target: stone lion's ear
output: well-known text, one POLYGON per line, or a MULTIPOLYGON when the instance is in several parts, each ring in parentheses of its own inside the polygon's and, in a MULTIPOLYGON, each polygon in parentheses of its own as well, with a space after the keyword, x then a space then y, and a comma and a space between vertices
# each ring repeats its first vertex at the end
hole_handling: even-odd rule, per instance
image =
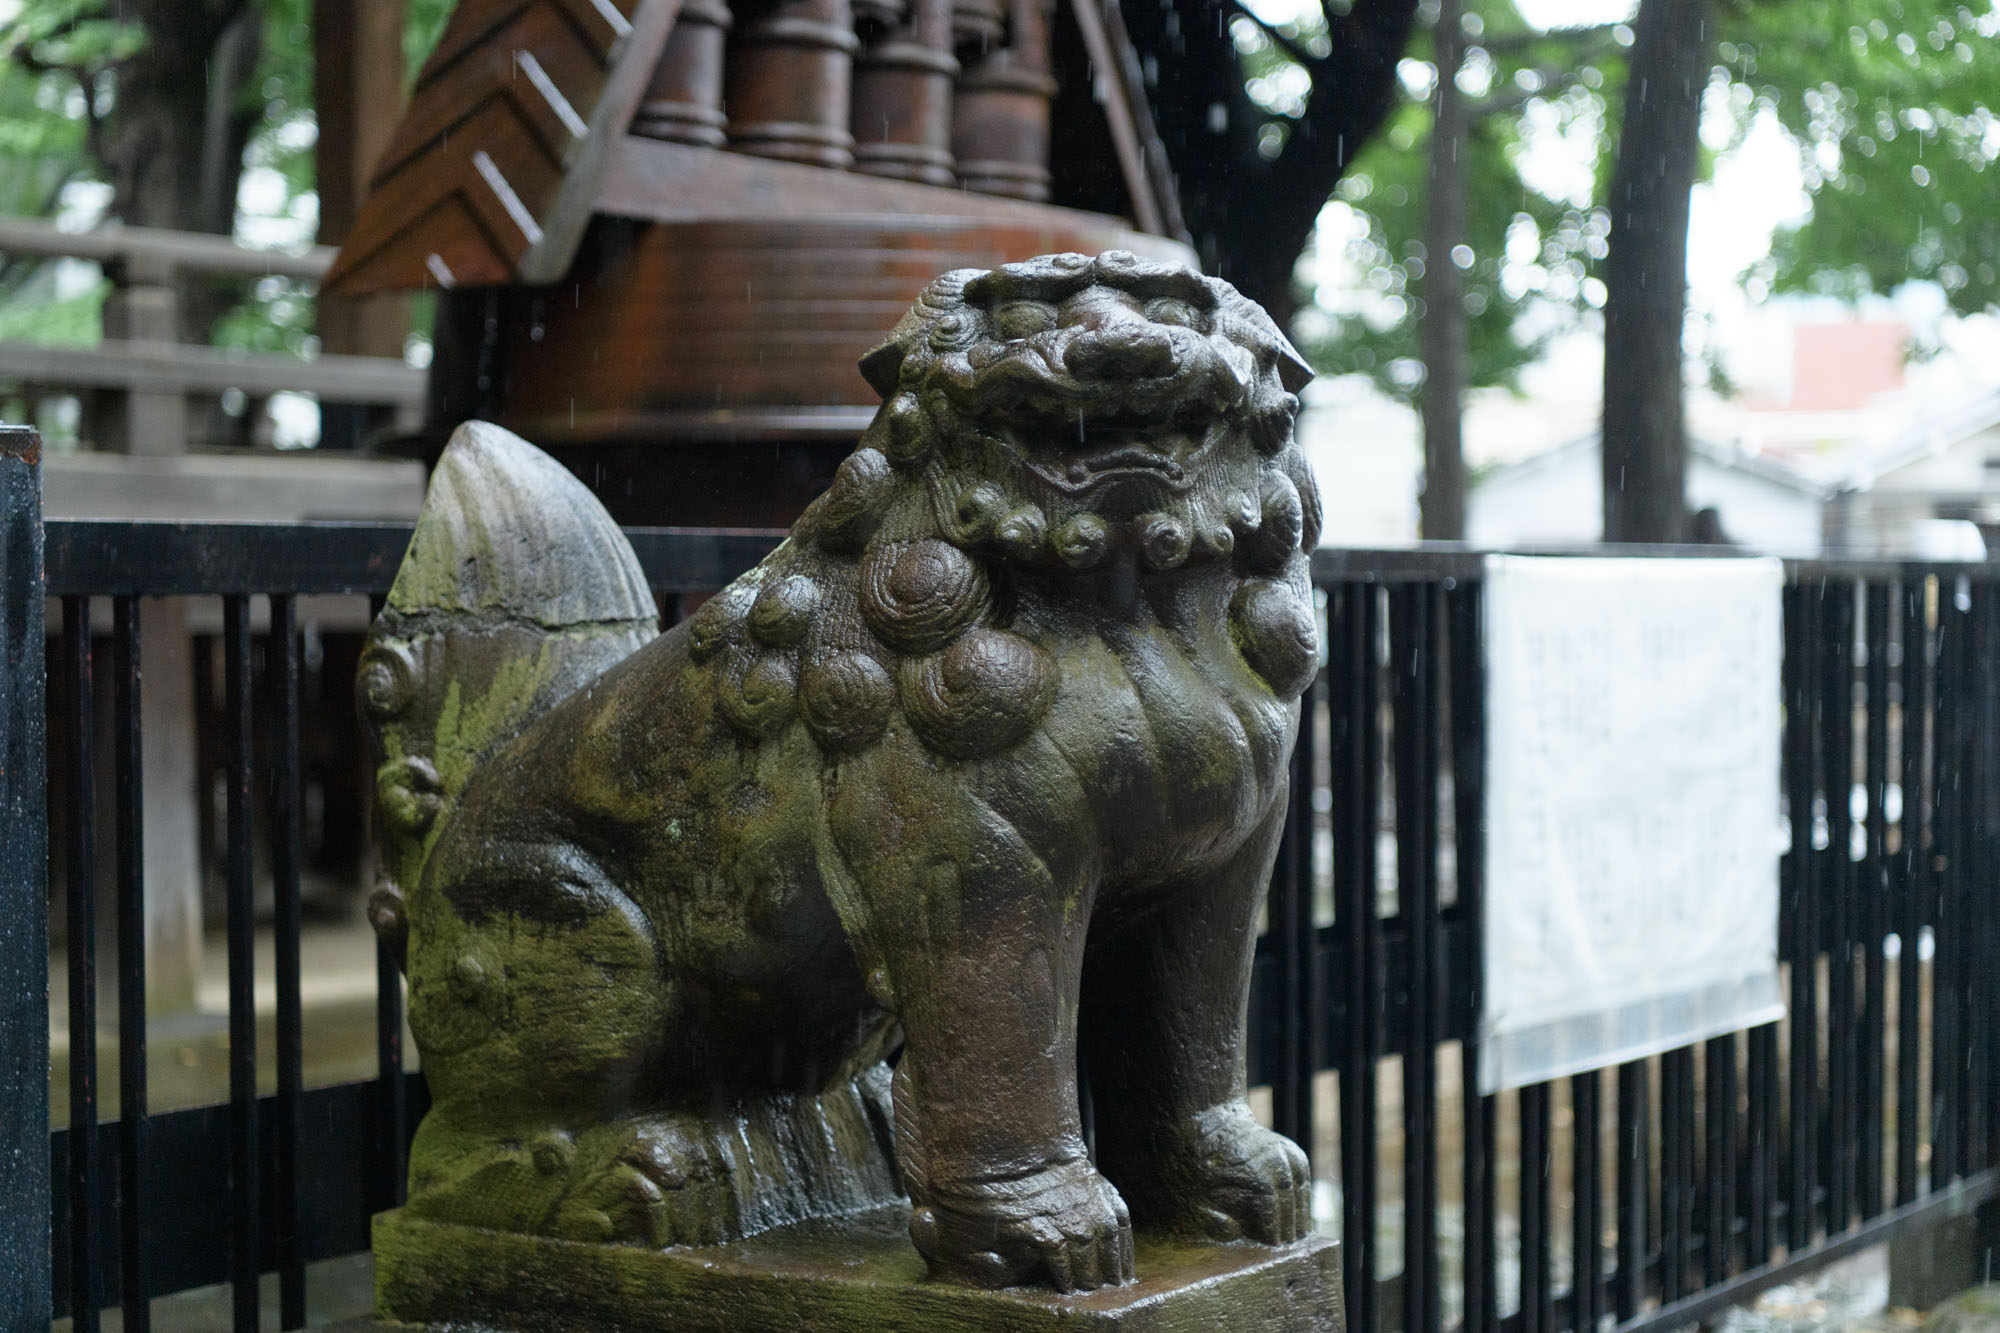
POLYGON ((898 387, 900 369, 906 354, 905 346, 898 339, 891 339, 864 355, 859 362, 860 372, 872 388, 883 398, 888 398, 898 387))
POLYGON ((1276 367, 1283 387, 1289 393, 1296 394, 1315 378, 1315 372, 1283 335, 1279 333, 1276 338, 1276 367))

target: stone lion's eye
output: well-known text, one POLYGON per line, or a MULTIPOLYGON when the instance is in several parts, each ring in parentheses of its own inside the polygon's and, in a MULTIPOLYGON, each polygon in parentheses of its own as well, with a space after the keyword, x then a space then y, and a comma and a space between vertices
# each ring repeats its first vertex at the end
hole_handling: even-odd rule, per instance
POLYGON ((1201 328, 1201 316, 1190 303, 1176 298, 1163 297, 1150 300, 1144 308, 1145 315, 1155 323, 1195 328, 1201 328))
POLYGON ((931 327, 928 340, 933 349, 940 351, 952 350, 970 341, 977 331, 977 319, 963 311, 951 311, 939 317, 931 327))
POLYGON ((1053 328, 1056 322, 1056 313, 1051 305, 1035 301, 1014 301, 1001 306, 995 313, 994 319, 998 331, 1003 338, 1014 339, 1029 337, 1053 328))

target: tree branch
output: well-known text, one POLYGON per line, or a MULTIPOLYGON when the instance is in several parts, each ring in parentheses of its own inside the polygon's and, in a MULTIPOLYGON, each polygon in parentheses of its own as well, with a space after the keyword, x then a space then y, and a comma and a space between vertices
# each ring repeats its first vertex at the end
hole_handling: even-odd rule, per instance
MULTIPOLYGON (((1574 63, 1559 64, 1537 64, 1531 69, 1542 77, 1542 85, 1532 90, 1515 85, 1475 103, 1469 108, 1472 120, 1481 120, 1494 115, 1510 114, 1537 97, 1553 98, 1580 84, 1582 70, 1574 63)), ((1587 61, 1603 52, 1593 48, 1575 53, 1573 60, 1587 61)))
POLYGON ((1287 54, 1295 62, 1310 69, 1322 64, 1326 58, 1307 51, 1293 38, 1250 10, 1239 0, 1230 0, 1234 11, 1248 19, 1287 54))
POLYGON ((1619 24, 1600 24, 1565 27, 1480 38, 1474 43, 1490 52, 1503 54, 1527 50, 1538 43, 1546 41, 1589 41, 1609 39, 1619 24))
POLYGON ((1342 145, 1333 177, 1325 182, 1328 191, 1367 138, 1387 119, 1396 102, 1396 68, 1415 22, 1417 0, 1357 0, 1352 9, 1330 26, 1331 54, 1314 76, 1314 95, 1308 98, 1305 119, 1320 138, 1333 138, 1342 145), (1323 96, 1326 92, 1338 89, 1338 97, 1323 96))
POLYGON ((103 161, 102 120, 96 105, 95 86, 99 71, 87 65, 47 60, 35 54, 33 48, 37 43, 62 36, 79 26, 79 20, 74 16, 37 38, 17 42, 7 49, 6 55, 14 63, 27 72, 35 75, 62 74, 74 79, 83 95, 86 141, 93 156, 103 161))

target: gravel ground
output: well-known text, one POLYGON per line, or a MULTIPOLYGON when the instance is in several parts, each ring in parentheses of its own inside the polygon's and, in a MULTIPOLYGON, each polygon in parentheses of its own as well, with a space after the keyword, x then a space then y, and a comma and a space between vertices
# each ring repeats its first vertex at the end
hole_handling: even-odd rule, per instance
POLYGON ((1888 1265, 1886 1248, 1876 1248, 1797 1282, 1768 1290, 1751 1305, 1734 1310, 1713 1326, 1720 1333, 1817 1333, 1821 1330, 1879 1333, 1920 1328, 1924 1316, 1916 1310, 1888 1307, 1888 1265))

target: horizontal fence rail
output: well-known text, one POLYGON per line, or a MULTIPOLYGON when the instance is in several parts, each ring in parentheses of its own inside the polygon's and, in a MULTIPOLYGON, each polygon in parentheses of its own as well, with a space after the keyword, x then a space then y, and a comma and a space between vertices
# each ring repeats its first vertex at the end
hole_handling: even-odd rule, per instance
POLYGON ((416 425, 424 402, 428 374, 397 356, 330 354, 310 358, 183 344, 180 280, 193 275, 317 282, 330 266, 337 249, 318 245, 299 252, 243 248, 226 236, 116 225, 75 232, 38 218, 0 217, 0 253, 11 257, 95 261, 111 280, 100 341, 88 346, 58 346, 0 339, 0 383, 22 392, 30 402, 45 395, 72 395, 97 402, 97 444, 140 454, 185 449, 189 423, 187 397, 238 391, 256 398, 286 392, 312 394, 323 406, 349 410, 384 407, 405 427, 416 425))
MULTIPOLYGON (((1256 966, 1248 1059, 1277 1125, 1308 1148, 1343 1249, 1349 1320, 1355 1329, 1662 1329, 1691 1323, 1806 1267, 1991 1198, 1996 1190, 1992 1042, 2000 1028, 2000 947, 1990 881, 2000 848, 2000 569, 1826 560, 1787 564, 1783 791, 1792 842, 1783 862, 1780 935, 1792 1016, 1665 1055, 1497 1096, 1478 1094, 1484 717, 1477 551, 1318 552, 1327 662, 1305 699, 1286 828, 1256 966)), ((256 1327, 259 1274, 278 1274, 281 1327, 305 1324, 305 1264, 366 1249, 368 1216, 400 1199, 407 1138, 427 1103, 421 1075, 404 1073, 401 978, 387 950, 378 951, 375 1078, 329 1088, 302 1088, 299 924, 299 599, 334 593, 384 597, 411 533, 407 526, 77 522, 6 526, 0 578, 8 624, 35 638, 43 592, 59 601, 65 792, 91 768, 88 728, 108 728, 117 820, 99 829, 82 800, 63 827, 72 912, 114 915, 108 935, 71 917, 70 1120, 47 1141, 49 1235, 0 1233, 0 1257, 44 1247, 40 1272, 0 1291, 94 1328, 97 1308, 122 1303, 126 1329, 144 1329, 149 1296, 231 1282, 237 1328, 256 1327), (138 936, 139 617, 161 595, 219 602, 232 1042, 226 1105, 148 1114, 143 952, 138 936), (276 1092, 258 1095, 249 885, 268 870, 277 943, 276 1092), (97 1124, 90 1011, 98 938, 115 941, 119 1117, 97 1124), (44 545, 47 582, 21 577, 30 538, 44 545), (108 693, 82 688, 94 662, 114 675, 108 693), (109 625, 109 654, 89 650, 109 625)), ((781 533, 637 528, 628 533, 667 619, 771 550, 781 533)), ((41 657, 9 658, 0 726, 39 726, 41 657)), ((46 1135, 48 1111, 8 1092, 0 1128, 46 1135)), ((0 1055, 32 1061, 35 1035, 8 1008, 0 1055)), ((11 762, 0 795, 31 812, 41 790, 21 791, 11 762)))

